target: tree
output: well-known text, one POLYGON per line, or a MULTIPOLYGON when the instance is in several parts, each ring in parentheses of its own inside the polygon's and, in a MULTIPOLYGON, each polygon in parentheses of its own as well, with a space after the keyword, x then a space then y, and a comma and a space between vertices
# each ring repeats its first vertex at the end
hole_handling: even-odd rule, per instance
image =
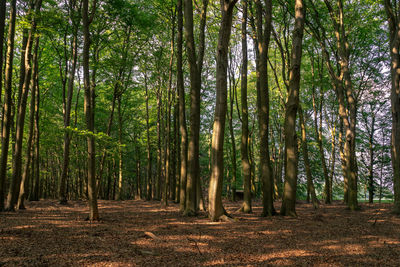
POLYGON ((390 43, 391 73, 391 96, 392 122, 392 137, 391 141, 392 143, 391 152, 393 172, 394 196, 394 213, 400 214, 400 92, 400 74, 398 71, 400 64, 400 57, 399 53, 400 45, 400 38, 399 15, 400 9, 397 7, 398 1, 385 0, 384 3, 389 25, 390 43), (398 10, 396 14, 394 10, 398 10))
POLYGON ((211 221, 216 221, 226 214, 222 204, 222 186, 224 170, 223 157, 224 135, 227 105, 227 78, 228 56, 228 50, 232 24, 233 10, 237 0, 220 0, 222 18, 218 38, 216 72, 216 99, 212 140, 211 163, 211 173, 209 189, 209 201, 208 210, 211 221))
POLYGON ((248 121, 248 117, 247 90, 247 77, 248 67, 247 44, 247 0, 242 0, 243 15, 241 28, 242 34, 242 58, 241 81, 241 101, 242 107, 241 113, 242 123, 241 146, 241 155, 242 167, 244 186, 244 200, 242 205, 241 210, 246 213, 250 213, 252 210, 251 182, 251 168, 248 155, 248 142, 249 136, 248 121))
POLYGON ((183 64, 182 60, 183 56, 183 21, 182 0, 178 0, 177 5, 177 20, 178 25, 177 44, 177 89, 179 100, 179 129, 181 138, 180 145, 180 211, 184 212, 186 204, 186 189, 187 167, 187 134, 185 104, 185 95, 183 75, 183 64))
POLYGON ((90 25, 92 22, 95 15, 97 0, 92 1, 92 9, 89 15, 89 0, 83 0, 82 5, 83 36, 84 37, 83 54, 84 89, 85 93, 84 95, 85 105, 84 103, 85 110, 86 126, 88 131, 87 142, 87 153, 88 151, 87 160, 88 168, 87 172, 88 180, 89 213, 89 221, 99 220, 98 206, 97 203, 96 181, 95 148, 94 125, 94 115, 95 93, 94 84, 91 84, 89 71, 90 67, 89 63, 90 49, 90 25))
POLYGON ((197 204, 197 188, 199 177, 199 145, 200 123, 201 77, 205 45, 205 29, 208 0, 203 0, 203 5, 201 13, 198 54, 196 54, 196 50, 193 29, 193 5, 192 0, 185 0, 184 10, 185 22, 185 29, 186 47, 189 66, 191 87, 190 92, 190 131, 188 147, 188 166, 186 186, 186 201, 184 214, 189 215, 195 215, 198 209, 197 204))
POLYGON ((260 142, 259 146, 260 158, 260 174, 262 183, 263 201, 263 209, 262 216, 271 216, 276 213, 273 204, 273 178, 269 150, 269 97, 267 60, 268 56, 268 50, 272 27, 272 0, 265 0, 265 10, 263 8, 261 0, 256 0, 257 33, 258 51, 258 66, 257 81, 259 85, 257 87, 257 106, 258 112, 259 134, 260 142), (263 24, 263 15, 265 11, 264 27, 263 24))
POLYGON ((295 5, 295 23, 293 31, 290 72, 289 75, 289 86, 288 97, 286 105, 285 120, 284 132, 285 136, 285 176, 284 193, 282 205, 280 213, 283 215, 287 215, 296 216, 295 206, 296 200, 297 179, 298 165, 298 148, 296 130, 296 118, 299 105, 300 73, 302 53, 302 45, 304 25, 305 15, 305 8, 303 0, 296 0, 295 5))
POLYGON ((24 55, 24 75, 20 77, 20 89, 21 95, 18 101, 16 124, 16 141, 14 147, 14 152, 12 165, 13 167, 11 182, 7 199, 6 210, 14 210, 18 200, 22 175, 22 157, 24 126, 26 112, 26 108, 32 72, 32 49, 36 31, 37 23, 37 17, 40 11, 42 0, 38 0, 30 3, 30 9, 28 12, 28 18, 31 19, 31 28, 30 28, 24 55), (31 15, 34 18, 30 18, 31 15))
POLYGON ((11 124, 12 124, 11 110, 12 104, 12 77, 13 71, 12 71, 14 55, 14 40, 15 36, 16 16, 16 0, 12 0, 10 8, 10 14, 7 47, 6 64, 5 73, 5 82, 4 80, 5 89, 4 100, 5 98, 4 107, 4 111, 2 115, 2 131, 0 169, 0 210, 4 210, 4 202, 5 182, 7 174, 7 167, 9 144, 11 124))
MULTIPOLYGON (((71 49, 72 60, 71 67, 68 74, 68 88, 66 93, 64 85, 63 92, 63 108, 64 130, 63 161, 63 167, 62 171, 60 184, 59 195, 60 203, 63 204, 67 203, 66 188, 68 173, 70 157, 70 153, 71 133, 68 128, 71 122, 71 110, 75 76, 78 55, 78 33, 79 25, 80 21, 75 19, 74 18, 76 11, 76 1, 70 0, 68 6, 70 16, 73 26, 73 33, 71 49)), ((66 63, 65 61, 65 66, 68 66, 68 59, 66 63)), ((66 54, 64 58, 69 58, 66 54)), ((66 72, 68 72, 68 67, 66 67, 66 72)))

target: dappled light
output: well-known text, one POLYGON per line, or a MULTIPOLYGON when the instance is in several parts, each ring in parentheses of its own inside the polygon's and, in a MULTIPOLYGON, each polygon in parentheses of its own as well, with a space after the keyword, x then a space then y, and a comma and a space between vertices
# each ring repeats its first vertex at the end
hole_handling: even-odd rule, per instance
POLYGON ((318 210, 314 210, 311 204, 297 204, 298 218, 277 216, 265 218, 259 216, 262 211, 261 203, 256 202, 252 214, 237 213, 240 203, 224 202, 225 209, 234 216, 234 222, 210 222, 206 214, 202 213, 197 217, 184 217, 179 213, 177 204, 171 204, 167 209, 154 201, 99 201, 99 208, 102 215, 100 222, 86 221, 87 207, 78 201, 70 201, 68 206, 58 206, 56 201, 47 200, 38 202, 28 202, 26 211, 19 213, 3 213, 0 217, 0 265, 10 266, 23 265, 77 265, 94 266, 193 265, 213 266, 240 265, 342 265, 348 266, 360 264, 377 265, 396 265, 400 254, 400 218, 390 214, 390 204, 363 205, 361 212, 349 212, 343 204, 324 205, 318 210))

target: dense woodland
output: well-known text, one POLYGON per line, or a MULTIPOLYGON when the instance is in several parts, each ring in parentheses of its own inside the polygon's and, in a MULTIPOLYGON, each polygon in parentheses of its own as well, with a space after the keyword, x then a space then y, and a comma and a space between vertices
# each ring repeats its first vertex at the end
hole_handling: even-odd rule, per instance
POLYGON ((254 199, 262 199, 262 216, 296 215, 296 200, 307 200, 317 209, 321 203, 329 204, 336 200, 343 201, 351 211, 359 209, 359 202, 394 202, 393 211, 400 214, 400 39, 400 1, 394 0, 263 0, 150 0, 61 0, 0 0, 0 76, 1 102, 0 210, 25 209, 24 202, 42 199, 57 199, 62 205, 71 200, 88 199, 90 220, 99 220, 97 199, 116 200, 138 199, 158 200, 167 205, 172 202, 179 203, 181 214, 194 216, 204 209, 212 220, 231 220, 223 205, 223 198, 241 202, 241 212, 251 213, 254 199), (282 200, 281 210, 275 209, 274 202, 282 200))

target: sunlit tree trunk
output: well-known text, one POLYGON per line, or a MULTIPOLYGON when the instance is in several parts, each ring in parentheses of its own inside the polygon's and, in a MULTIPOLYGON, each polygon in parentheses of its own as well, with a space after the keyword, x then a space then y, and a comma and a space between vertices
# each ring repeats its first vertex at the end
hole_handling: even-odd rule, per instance
POLYGON ((179 190, 180 198, 180 211, 184 212, 186 205, 186 189, 187 167, 187 134, 185 104, 185 93, 184 86, 182 61, 183 51, 183 13, 182 0, 178 0, 177 5, 178 30, 177 43, 177 88, 179 99, 179 129, 181 138, 180 145, 180 192, 179 190))
POLYGON ((185 0, 184 10, 185 22, 185 32, 187 56, 189 65, 191 86, 190 93, 190 133, 188 141, 188 166, 186 186, 186 201, 184 214, 189 215, 193 215, 197 214, 198 208, 197 204, 198 200, 197 191, 197 180, 200 179, 199 160, 199 143, 200 125, 201 77, 205 44, 205 29, 208 0, 202 0, 203 5, 200 16, 199 42, 198 53, 196 56, 196 50, 193 29, 193 5, 192 0, 185 0))
POLYGON ((18 199, 20 189, 20 185, 22 177, 22 157, 24 125, 26 112, 26 107, 32 71, 32 51, 33 41, 35 37, 37 22, 37 16, 40 10, 42 0, 38 0, 31 8, 28 12, 28 18, 31 19, 31 26, 29 33, 24 60, 24 65, 25 71, 24 76, 19 78, 23 80, 21 93, 21 97, 18 102, 18 112, 16 122, 16 138, 15 149, 13 157, 13 169, 10 188, 7 199, 6 210, 14 210, 16 204, 18 199), (31 14, 31 12, 37 13, 36 14, 31 14), (33 15, 33 18, 29 17, 33 15))
POLYGON ((241 209, 242 212, 248 213, 252 212, 251 184, 251 168, 249 160, 248 151, 248 143, 249 133, 248 116, 247 93, 247 77, 248 65, 247 42, 247 0, 242 0, 242 9, 243 14, 241 27, 242 41, 242 53, 241 86, 241 107, 242 121, 241 148, 241 157, 243 178, 244 188, 244 200, 241 209))
POLYGON ((219 220, 226 213, 222 204, 222 187, 224 171, 223 157, 224 152, 223 148, 224 142, 224 135, 227 105, 227 78, 228 56, 228 50, 231 32, 233 11, 235 5, 238 0, 220 0, 222 17, 218 40, 216 63, 216 101, 213 127, 211 160, 211 174, 209 188, 209 201, 208 210, 210 218, 213 221, 219 220))
POLYGON ((258 62, 258 67, 259 65, 257 76, 259 85, 257 95, 258 117, 260 141, 259 147, 260 155, 260 174, 262 183, 263 201, 263 207, 262 216, 271 216, 276 213, 273 204, 273 178, 269 150, 269 99, 268 76, 267 62, 269 45, 272 26, 272 0, 265 0, 265 10, 262 6, 261 0, 256 0, 257 33, 258 49, 259 53, 258 62), (264 18, 264 27, 263 28, 263 16, 264 18))
POLYGON ((12 123, 12 116, 11 112, 12 108, 12 76, 13 72, 12 70, 14 54, 14 39, 15 35, 16 13, 16 0, 12 0, 10 7, 10 14, 8 34, 7 49, 6 60, 5 75, 5 79, 4 83, 5 87, 4 99, 5 99, 2 117, 1 155, 0 162, 0 210, 4 210, 4 200, 5 184, 7 173, 7 166, 9 145, 11 125, 12 123))
POLYGON ((38 76, 38 55, 39 37, 35 37, 35 45, 33 63, 33 67, 32 65, 33 70, 31 79, 32 79, 30 84, 31 88, 30 117, 29 124, 29 134, 27 142, 27 150, 24 171, 22 175, 22 180, 21 180, 19 196, 17 205, 18 209, 25 209, 24 201, 28 192, 28 188, 30 173, 31 162, 33 154, 32 148, 34 144, 34 138, 33 140, 34 132, 35 109, 36 95, 36 88, 38 76))
POLYGON ((94 131, 94 105, 95 93, 93 83, 91 86, 89 69, 90 67, 89 63, 90 43, 90 30, 89 28, 95 14, 96 8, 96 0, 92 1, 92 10, 90 15, 89 12, 89 0, 82 0, 82 7, 83 33, 84 40, 83 51, 83 63, 84 85, 85 92, 84 97, 84 109, 86 121, 86 127, 90 134, 87 138, 88 154, 88 173, 87 171, 88 180, 89 213, 89 221, 99 220, 99 217, 97 201, 96 178, 95 144, 94 131))
POLYGON ((300 74, 302 51, 302 44, 305 15, 305 8, 303 0, 296 0, 295 5, 295 23, 293 31, 293 37, 292 41, 293 45, 291 55, 291 63, 289 77, 289 90, 286 106, 284 130, 285 138, 285 175, 284 192, 281 210, 280 213, 283 215, 287 215, 296 216, 295 206, 296 202, 297 179, 298 167, 298 150, 296 130, 296 117, 299 104, 300 74))

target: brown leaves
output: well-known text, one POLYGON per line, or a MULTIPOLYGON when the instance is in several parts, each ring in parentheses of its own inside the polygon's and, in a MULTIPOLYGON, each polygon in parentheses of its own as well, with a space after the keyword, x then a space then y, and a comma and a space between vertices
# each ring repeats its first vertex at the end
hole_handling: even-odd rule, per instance
POLYGON ((244 214, 235 212, 242 203, 224 203, 228 213, 233 214, 235 223, 223 222, 210 223, 205 213, 195 217, 185 217, 180 215, 178 205, 173 204, 167 208, 160 207, 159 202, 129 201, 100 201, 99 205, 102 222, 90 223, 83 220, 87 211, 86 203, 71 201, 69 206, 59 206, 56 201, 27 202, 27 210, 22 212, 0 214, 0 266, 28 265, 73 266, 79 265, 89 266, 191 266, 238 265, 242 266, 267 265, 317 265, 332 266, 375 265, 396 266, 400 257, 400 219, 390 213, 391 206, 386 204, 366 206, 362 211, 354 212, 346 210, 344 205, 336 203, 332 205, 321 205, 321 209, 315 211, 311 204, 297 204, 297 218, 277 216, 264 218, 259 217, 262 211, 260 203, 254 203, 254 214, 244 214))

